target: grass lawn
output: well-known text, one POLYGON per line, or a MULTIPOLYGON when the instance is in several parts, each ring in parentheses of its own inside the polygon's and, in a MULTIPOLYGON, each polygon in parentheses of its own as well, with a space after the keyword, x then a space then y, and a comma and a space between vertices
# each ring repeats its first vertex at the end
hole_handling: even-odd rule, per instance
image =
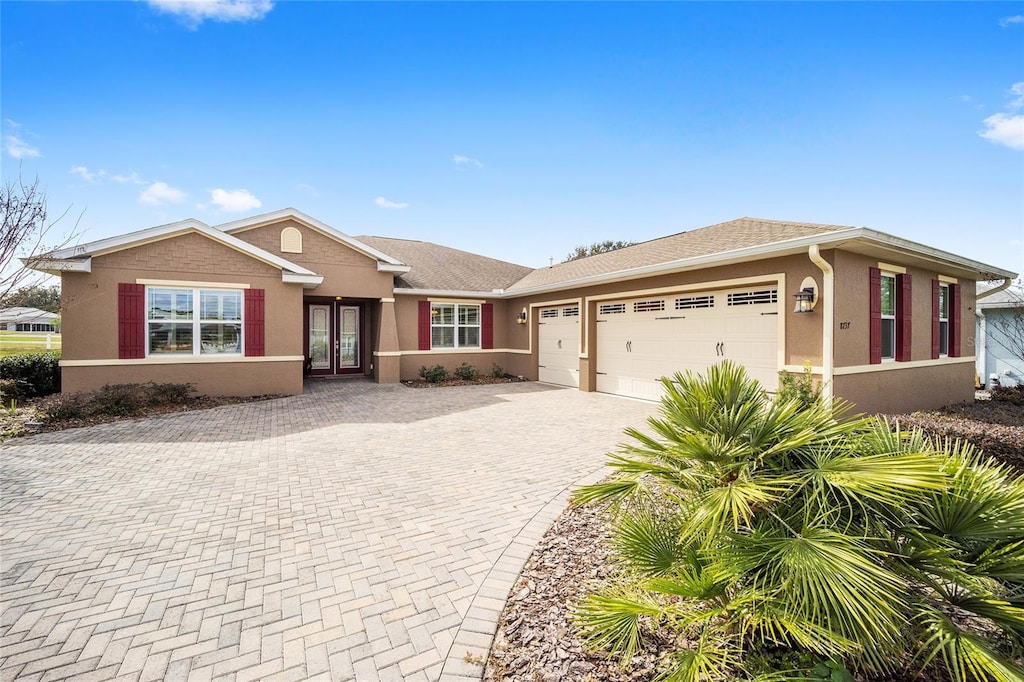
POLYGON ((0 334, 0 357, 50 350, 61 351, 61 333, 35 332, 17 332, 2 330, 0 334))

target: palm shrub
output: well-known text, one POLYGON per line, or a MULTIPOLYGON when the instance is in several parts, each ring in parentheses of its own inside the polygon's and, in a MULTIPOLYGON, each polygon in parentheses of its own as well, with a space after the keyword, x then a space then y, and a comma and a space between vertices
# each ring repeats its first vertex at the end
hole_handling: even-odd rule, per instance
POLYGON ((649 419, 650 433, 627 429, 631 442, 609 457, 614 476, 576 491, 576 503, 609 503, 613 518, 612 541, 619 562, 614 577, 597 585, 574 605, 574 619, 587 641, 626 663, 653 632, 674 642, 659 679, 676 681, 816 679, 810 665, 816 661, 843 673, 890 673, 910 665, 930 672, 942 667, 952 680, 1024 681, 1020 660, 1024 635, 1024 481, 963 443, 931 441, 917 431, 894 430, 881 418, 842 418, 842 406, 770 397, 740 367, 726 362, 709 369, 704 377, 688 373, 665 379, 659 417, 649 419))

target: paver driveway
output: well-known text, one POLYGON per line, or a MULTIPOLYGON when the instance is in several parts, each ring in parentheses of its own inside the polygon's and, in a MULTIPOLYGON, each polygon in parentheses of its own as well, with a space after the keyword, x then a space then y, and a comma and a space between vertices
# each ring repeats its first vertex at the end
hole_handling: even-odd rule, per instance
POLYGON ((564 504, 566 488, 597 471, 627 425, 638 424, 655 409, 650 404, 529 384, 422 390, 358 382, 310 382, 304 396, 32 436, 0 445, 2 600, 0 623, 0 675, 2 679, 148 680, 453 679, 479 678, 498 614, 522 561, 564 504))

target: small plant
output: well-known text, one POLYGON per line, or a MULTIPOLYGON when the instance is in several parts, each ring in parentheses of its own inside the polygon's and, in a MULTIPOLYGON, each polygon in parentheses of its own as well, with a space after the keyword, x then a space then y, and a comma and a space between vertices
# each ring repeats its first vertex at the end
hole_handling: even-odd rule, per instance
POLYGON ((438 364, 430 368, 422 366, 419 371, 419 376, 429 383, 439 383, 445 381, 449 376, 447 369, 442 365, 438 364))
POLYGON ((462 364, 454 368, 453 373, 455 377, 461 380, 471 381, 477 379, 479 372, 474 366, 469 365, 466 363, 462 363, 462 364))
POLYGON ((831 660, 816 663, 810 674, 810 679, 815 680, 827 680, 831 682, 854 682, 854 677, 842 662, 835 660, 831 660))
POLYGON ((11 397, 8 409, 8 413, 12 416, 16 414, 17 410, 17 400, 11 397))
POLYGON ((38 410, 50 421, 66 421, 80 419, 89 415, 87 394, 77 393, 71 394, 57 394, 43 399, 37 405, 38 410))
POLYGON ((784 370, 779 373, 779 388, 777 392, 777 397, 782 400, 793 400, 797 402, 805 409, 821 403, 821 384, 814 380, 811 363, 807 360, 804 364, 803 374, 797 375, 784 370))
POLYGON ((193 399, 195 392, 194 385, 189 383, 159 383, 151 382, 145 385, 146 403, 151 406, 166 405, 180 405, 188 403, 193 399))
POLYGON ((991 400, 997 402, 1003 402, 1019 406, 1024 405, 1024 384, 1020 384, 1016 386, 1000 387, 992 389, 990 393, 991 400))
POLYGON ((496 363, 492 363, 492 367, 490 372, 490 376, 494 378, 505 378, 507 375, 505 371, 501 366, 496 363))
POLYGON ((106 385, 92 394, 90 399, 91 411, 95 413, 116 416, 128 416, 137 413, 147 402, 143 387, 137 384, 118 384, 114 385, 106 385))

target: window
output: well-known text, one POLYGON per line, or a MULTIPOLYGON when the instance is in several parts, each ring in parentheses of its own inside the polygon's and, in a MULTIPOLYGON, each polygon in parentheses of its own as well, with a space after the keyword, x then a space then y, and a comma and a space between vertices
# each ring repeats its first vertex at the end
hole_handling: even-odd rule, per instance
POLYGON ((480 348, 481 316, 481 306, 477 304, 432 303, 430 309, 431 333, 431 348, 480 348))
POLYGON ((939 326, 938 341, 939 347, 938 351, 940 356, 947 356, 949 352, 949 311, 950 307, 949 288, 948 284, 940 284, 938 294, 938 320, 939 326))
POLYGON ((884 273, 881 276, 881 346, 882 352, 881 356, 883 360, 896 360, 896 317, 897 313, 896 292, 896 276, 884 273))
POLYGON ((147 355, 152 356, 173 354, 189 355, 242 354, 242 312, 243 298, 241 290, 230 290, 151 287, 147 289, 146 307, 147 355))

